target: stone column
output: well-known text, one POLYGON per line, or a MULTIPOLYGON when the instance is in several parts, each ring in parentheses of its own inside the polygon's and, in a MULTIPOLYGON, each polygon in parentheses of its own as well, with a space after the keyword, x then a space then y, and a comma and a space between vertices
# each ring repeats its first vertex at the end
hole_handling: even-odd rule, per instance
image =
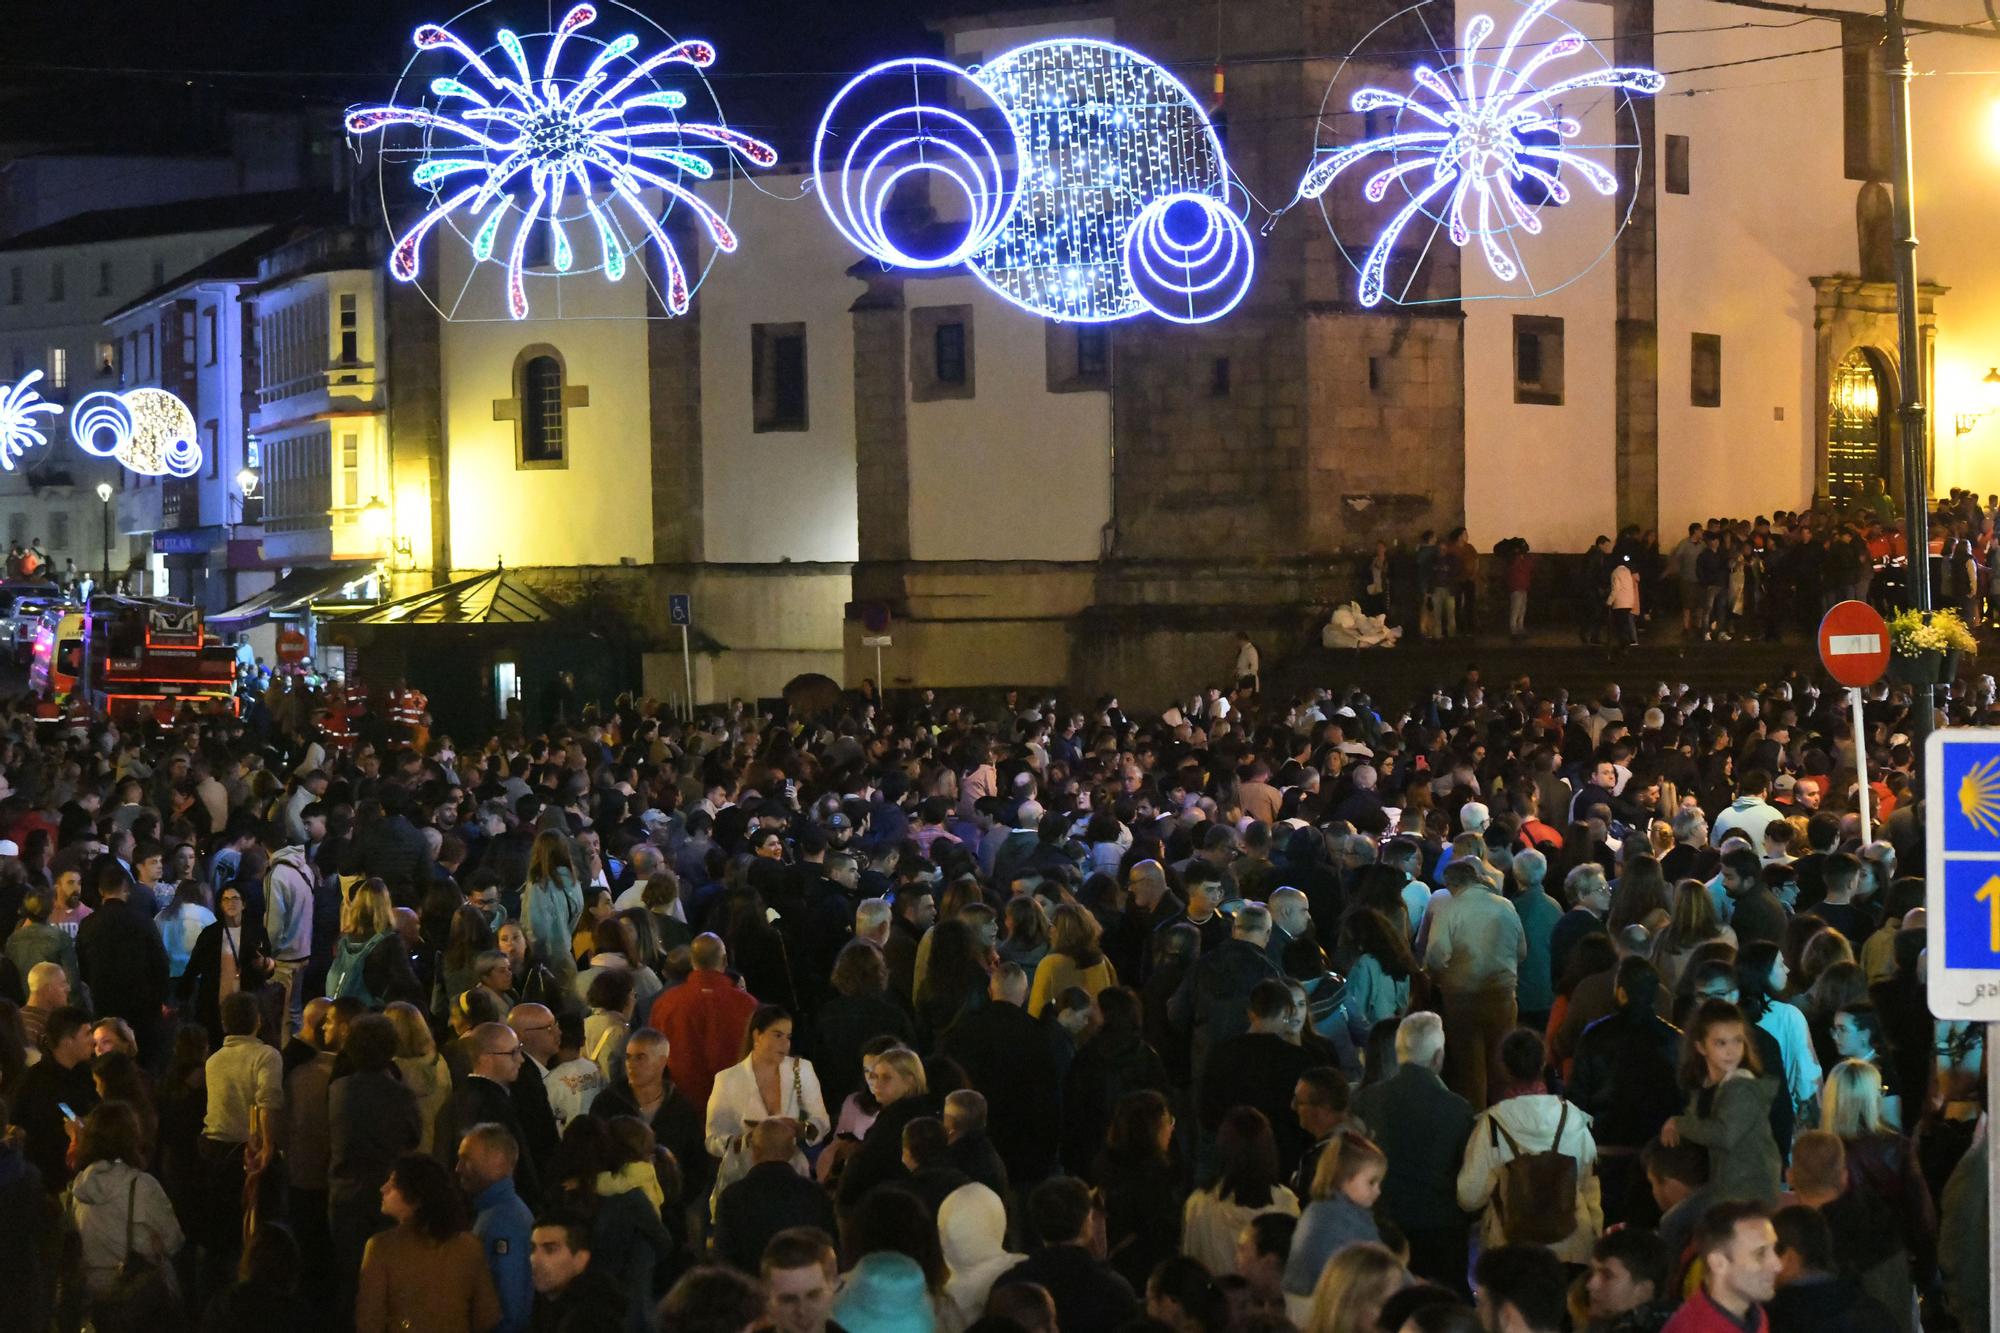
MULTIPOLYGON (((1629 218, 1616 246, 1615 399, 1614 416, 1617 523, 1657 529, 1659 518, 1659 383, 1655 102, 1651 97, 1635 96, 1628 99, 1640 146, 1636 179, 1620 172, 1616 204, 1617 216, 1629 218)), ((1614 0, 1615 64, 1650 67, 1654 64, 1654 0, 1614 0)))
POLYGON ((869 275, 869 290, 851 306, 854 338, 855 422, 859 559, 862 563, 907 561, 911 557, 909 460, 907 414, 905 315, 902 282, 891 274, 869 275))

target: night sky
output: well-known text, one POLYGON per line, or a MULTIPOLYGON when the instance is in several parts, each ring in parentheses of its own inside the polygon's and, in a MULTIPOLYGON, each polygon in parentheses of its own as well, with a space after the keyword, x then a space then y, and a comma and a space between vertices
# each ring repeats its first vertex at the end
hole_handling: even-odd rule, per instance
MULTIPOLYGON (((11 5, 7 37, 0 47, 0 143, 29 141, 108 150, 201 148, 224 108, 330 107, 383 98, 412 52, 408 37, 418 22, 450 20, 460 0, 305 4, 292 0, 74 0, 70 3, 11 5)), ((1006 3, 969 4, 916 0, 705 0, 701 3, 647 1, 634 5, 678 38, 702 37, 717 43, 721 57, 710 75, 732 123, 774 139, 789 158, 801 146, 825 101, 851 73, 883 58, 936 50, 919 17, 952 9, 1004 9, 1006 3)), ((500 0, 460 24, 469 40, 505 25, 524 32, 544 30, 574 1, 500 0)), ((607 4, 592 31, 611 30, 623 15, 607 4)))

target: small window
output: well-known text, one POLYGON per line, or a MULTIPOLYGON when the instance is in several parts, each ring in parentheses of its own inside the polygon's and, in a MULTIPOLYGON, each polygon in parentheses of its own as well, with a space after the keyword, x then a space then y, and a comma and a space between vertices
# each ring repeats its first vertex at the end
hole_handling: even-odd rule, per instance
POLYGON ((1690 194, 1690 140, 1688 136, 1670 134, 1665 137, 1665 189, 1667 193, 1685 195, 1690 194))
POLYGON ((155 376, 154 360, 155 346, 154 330, 149 327, 142 331, 143 365, 142 375, 148 380, 152 380, 155 376))
POLYGON ((70 544, 70 514, 63 510, 57 509, 50 512, 51 548, 58 551, 67 550, 70 544))
POLYGON ((360 483, 360 454, 359 435, 355 433, 343 433, 340 437, 340 455, 339 462, 340 492, 339 507, 352 509, 359 505, 360 483))
POLYGON ((555 357, 537 356, 528 360, 523 368, 520 399, 522 462, 532 464, 561 463, 565 458, 565 431, 562 365, 555 357))
POLYGON ((68 385, 67 349, 60 347, 50 347, 48 354, 48 382, 52 389, 66 389, 68 385))
POLYGON ((1368 387, 1371 392, 1381 392, 1383 380, 1383 358, 1376 356, 1370 356, 1367 361, 1367 369, 1368 387))
POLYGON ((1561 405, 1563 401, 1563 320, 1556 317, 1515 315, 1514 322, 1515 401, 1522 404, 1561 405))
POLYGON ((112 294, 113 286, 113 265, 109 260, 99 262, 98 269, 97 296, 108 296, 112 294))
POLYGON ((8 301, 10 305, 19 305, 23 303, 25 298, 24 293, 25 285, 24 270, 22 266, 17 265, 10 267, 9 278, 9 296, 8 301))
POLYGON ((752 326, 752 366, 755 431, 800 431, 808 428, 807 343, 804 323, 758 324, 752 326))
POLYGON ((204 423, 205 446, 209 479, 219 478, 221 453, 219 434, 219 423, 212 419, 204 423))
POLYGON ((1229 357, 1217 357, 1212 360, 1209 381, 1209 396, 1214 397, 1228 397, 1231 392, 1231 363, 1229 357))
POLYGON ((66 300, 66 284, 65 265, 59 261, 51 264, 49 286, 49 299, 52 304, 66 300))
POLYGON ((219 318, 217 306, 204 307, 202 336, 206 347, 205 364, 211 366, 217 365, 219 356, 219 318))
POLYGON ((910 311, 909 376, 912 400, 920 402, 947 399, 969 399, 976 395, 976 356, 972 306, 967 305, 919 307, 910 311))
POLYGON ((117 340, 101 341, 96 342, 94 361, 97 375, 106 377, 115 375, 117 368, 117 340))
POLYGON ((1713 408, 1721 406, 1722 388, 1721 362, 1722 342, 1720 335, 1695 333, 1691 335, 1690 398, 1691 406, 1713 408))
POLYGON ((1109 388, 1110 341, 1108 331, 1098 324, 1069 324, 1050 321, 1044 325, 1045 379, 1047 391, 1053 393, 1101 392, 1109 388))
POLYGON ((345 364, 359 362, 358 329, 358 297, 351 294, 339 296, 339 348, 338 359, 345 364))
POLYGON ((1108 371, 1109 337, 1107 330, 1097 324, 1077 328, 1077 374, 1080 379, 1103 379, 1108 371))
POLYGON ((941 385, 964 386, 967 376, 965 327, 963 323, 952 322, 938 325, 934 332, 935 361, 935 379, 941 385))

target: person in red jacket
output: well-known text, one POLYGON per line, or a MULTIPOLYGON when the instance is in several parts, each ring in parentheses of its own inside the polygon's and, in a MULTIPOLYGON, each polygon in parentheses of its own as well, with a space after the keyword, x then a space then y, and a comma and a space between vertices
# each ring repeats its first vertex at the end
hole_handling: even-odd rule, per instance
POLYGON ((1769 1326, 1763 1305, 1773 1298, 1781 1265, 1777 1250, 1777 1237, 1769 1210, 1759 1203, 1731 1202, 1714 1205, 1704 1214, 1696 1229, 1693 1249, 1706 1266, 1703 1283, 1666 1324, 1662 1333, 1765 1333, 1769 1326))
POLYGON ((706 932, 693 940, 690 951, 693 968, 686 981, 662 993, 650 1010, 649 1025, 669 1038, 668 1071, 676 1088, 705 1114, 716 1073, 741 1062, 749 1020, 759 1002, 726 974, 727 950, 721 938, 706 932))

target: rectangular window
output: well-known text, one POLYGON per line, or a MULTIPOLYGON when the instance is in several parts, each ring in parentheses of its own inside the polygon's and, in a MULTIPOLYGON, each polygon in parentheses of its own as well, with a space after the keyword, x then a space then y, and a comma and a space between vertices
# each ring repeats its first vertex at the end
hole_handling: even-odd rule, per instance
POLYGON ((758 324, 752 326, 752 366, 755 431, 800 431, 808 427, 807 344, 804 323, 758 324))
POLYGON ((1371 392, 1379 392, 1382 387, 1382 381, 1383 357, 1372 356, 1367 359, 1367 367, 1368 387, 1371 392))
POLYGON ((359 488, 360 454, 359 437, 358 433, 343 433, 340 438, 340 496, 337 502, 339 506, 351 509, 359 505, 359 488))
POLYGON ((96 343, 94 362, 97 374, 102 377, 114 375, 117 368, 117 342, 112 340, 107 341, 101 340, 96 343))
POLYGON ((1563 401, 1563 319, 1556 317, 1515 315, 1513 326, 1515 385, 1515 403, 1539 405, 1561 405, 1563 401))
POLYGON ((908 374, 912 401, 921 402, 948 399, 969 399, 975 397, 976 359, 973 307, 966 305, 918 307, 909 312, 908 374))
POLYGON ((25 298, 24 293, 25 284, 24 269, 20 264, 10 267, 9 276, 9 296, 8 301, 10 305, 19 305, 23 303, 25 298))
POLYGON ((49 283, 49 299, 51 303, 63 302, 66 298, 65 265, 59 261, 51 264, 49 283))
POLYGON ((205 444, 209 479, 219 479, 221 454, 218 422, 212 419, 204 423, 205 444))
POLYGON ((154 330, 149 327, 142 331, 142 364, 141 373, 146 381, 155 379, 155 339, 154 330))
POLYGON ((120 383, 128 387, 137 383, 140 370, 140 345, 139 334, 135 332, 127 336, 127 354, 121 370, 120 383))
POLYGON ((934 331, 934 372, 939 385, 964 386, 967 375, 965 326, 962 322, 940 323, 934 331))
POLYGON ((108 296, 112 294, 113 284, 113 266, 110 260, 105 260, 99 262, 98 271, 97 296, 108 296))
POLYGON ((1689 136, 1670 134, 1665 137, 1665 189, 1667 193, 1685 195, 1690 194, 1690 141, 1689 136))
POLYGON ((1082 379, 1103 379, 1108 372, 1109 338, 1108 331, 1099 325, 1081 326, 1077 329, 1077 378, 1082 379))
POLYGON ((51 388, 60 390, 68 388, 67 348, 51 347, 48 353, 48 380, 51 388))
POLYGON ((1722 341, 1720 335, 1695 333, 1691 335, 1690 398, 1691 406, 1712 408, 1721 406, 1722 390, 1722 341))
POLYGON ((343 363, 354 363, 359 361, 358 328, 358 297, 348 293, 339 297, 339 344, 338 359, 343 363))
POLYGON ((66 511, 58 509, 50 511, 51 543, 52 549, 59 551, 67 550, 70 542, 70 514, 66 511))
POLYGON ((219 356, 219 320, 217 306, 204 307, 202 334, 206 349, 205 364, 211 366, 217 365, 219 356))
POLYGON ((1229 357, 1217 357, 1212 360, 1209 381, 1209 396, 1218 398, 1231 396, 1231 363, 1229 357))

